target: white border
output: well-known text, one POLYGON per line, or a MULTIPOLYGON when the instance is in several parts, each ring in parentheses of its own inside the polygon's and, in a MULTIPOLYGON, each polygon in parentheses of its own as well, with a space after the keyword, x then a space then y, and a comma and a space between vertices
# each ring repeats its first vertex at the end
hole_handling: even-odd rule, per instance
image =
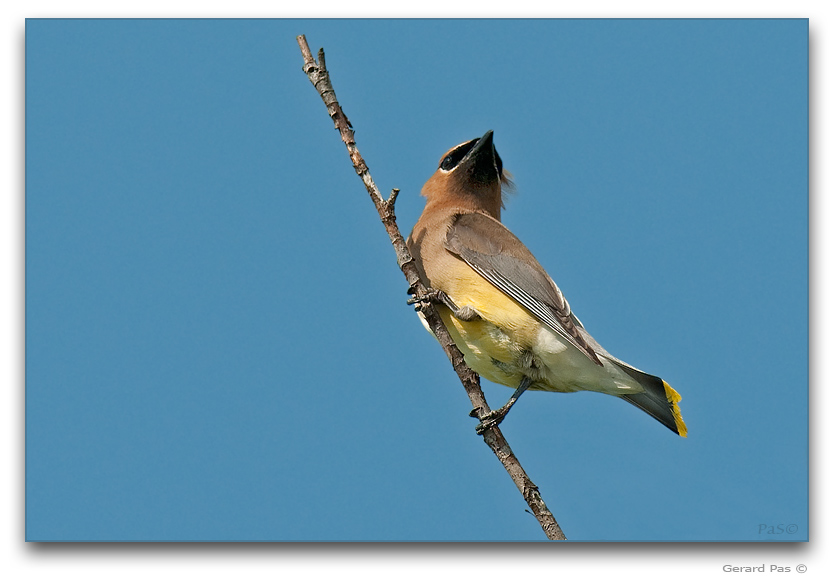
POLYGON ((422 578, 428 575, 472 577, 542 573, 544 578, 573 578, 600 575, 619 577, 639 574, 643 579, 733 577, 721 570, 722 564, 755 565, 765 562, 794 567, 802 562, 809 567, 803 578, 823 577, 823 571, 834 567, 825 563, 829 506, 825 482, 829 481, 829 433, 826 411, 830 409, 830 375, 819 361, 826 358, 831 314, 826 298, 834 295, 830 284, 832 227, 831 196, 828 183, 831 125, 824 102, 831 101, 831 18, 823 2, 730 1, 668 2, 634 0, 628 2, 594 1, 554 3, 520 0, 490 8, 482 2, 455 2, 428 0, 398 9, 390 1, 318 2, 286 8, 274 2, 240 0, 224 4, 147 0, 136 6, 83 0, 71 4, 53 1, 11 2, 2 8, 2 38, 3 124, 2 158, 6 183, 0 201, 0 294, 0 368, 4 398, 0 407, 0 490, 0 566, 7 578, 50 579, 82 574, 89 579, 165 578, 184 575, 203 578, 298 578, 357 575, 366 578, 422 578), (810 17, 811 53, 811 251, 812 508, 810 544, 760 546, 744 544, 664 544, 503 545, 219 544, 25 544, 23 523, 23 219, 24 59, 25 17, 345 17, 810 17))

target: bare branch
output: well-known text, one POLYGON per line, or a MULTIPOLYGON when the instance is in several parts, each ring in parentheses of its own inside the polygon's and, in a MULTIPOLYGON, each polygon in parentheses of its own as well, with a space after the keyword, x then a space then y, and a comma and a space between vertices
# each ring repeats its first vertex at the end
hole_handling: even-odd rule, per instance
MULTIPOLYGON (((397 262, 404 274, 411 290, 417 298, 427 297, 428 290, 420 279, 415 263, 397 226, 394 206, 399 190, 393 189, 388 199, 384 199, 371 176, 369 170, 356 145, 352 126, 337 100, 325 63, 324 49, 318 51, 318 62, 314 59, 304 35, 299 35, 297 39, 304 61, 303 69, 324 102, 337 130, 346 146, 353 166, 365 185, 391 241, 397 257, 397 262)), ((484 440, 502 463, 550 540, 566 540, 565 536, 540 494, 538 489, 529 478, 498 427, 494 425, 483 433, 484 440)), ((473 415, 480 419, 491 411, 479 384, 479 376, 466 365, 462 354, 453 341, 433 304, 425 301, 421 310, 459 377, 473 405, 473 415)))

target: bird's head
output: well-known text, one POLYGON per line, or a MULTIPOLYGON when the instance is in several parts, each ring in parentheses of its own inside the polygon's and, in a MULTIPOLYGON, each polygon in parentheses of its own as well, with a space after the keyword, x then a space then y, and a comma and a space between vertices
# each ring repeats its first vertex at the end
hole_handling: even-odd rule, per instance
POLYGON ((429 204, 447 205, 483 211, 500 220, 500 211, 503 206, 502 190, 511 186, 509 175, 503 168, 503 163, 493 144, 493 133, 491 129, 483 136, 455 146, 443 155, 436 171, 422 188, 422 193, 427 199, 429 204))

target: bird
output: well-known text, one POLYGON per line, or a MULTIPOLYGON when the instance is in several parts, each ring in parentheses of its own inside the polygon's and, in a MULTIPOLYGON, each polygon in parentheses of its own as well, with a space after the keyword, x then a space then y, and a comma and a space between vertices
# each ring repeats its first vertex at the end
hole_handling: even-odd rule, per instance
POLYGON ((441 157, 438 167, 420 191, 426 199, 425 207, 406 242, 428 294, 410 299, 425 326, 430 330, 420 309, 432 302, 468 366, 483 378, 516 389, 505 405, 482 416, 476 431, 480 433, 502 421, 523 392, 527 389, 563 393, 590 391, 616 396, 641 409, 679 436, 686 437, 687 429, 678 406, 681 397, 666 381, 613 357, 590 335, 573 311, 563 293, 530 251, 501 221, 504 191, 511 185, 509 174, 504 169, 490 130, 482 136, 454 146, 441 157))

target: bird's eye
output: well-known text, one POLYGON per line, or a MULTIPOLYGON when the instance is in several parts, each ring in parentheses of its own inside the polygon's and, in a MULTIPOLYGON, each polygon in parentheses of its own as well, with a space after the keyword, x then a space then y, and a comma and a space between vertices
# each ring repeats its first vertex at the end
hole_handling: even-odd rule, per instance
POLYGON ((454 169, 475 145, 478 141, 478 139, 474 139, 458 146, 447 154, 442 160, 439 167, 443 170, 448 171, 454 169))

